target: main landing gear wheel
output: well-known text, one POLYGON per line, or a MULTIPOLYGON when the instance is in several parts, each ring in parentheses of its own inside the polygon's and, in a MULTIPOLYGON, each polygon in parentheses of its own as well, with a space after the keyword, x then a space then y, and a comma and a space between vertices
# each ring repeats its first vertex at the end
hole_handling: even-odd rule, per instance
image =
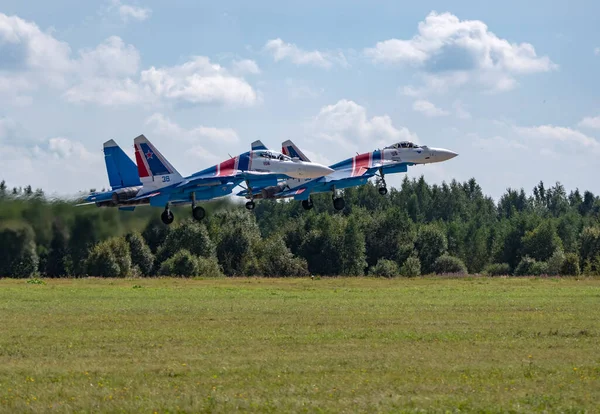
POLYGON ((304 209, 305 210, 309 210, 313 208, 314 207, 312 199, 308 199, 306 200, 302 200, 302 206, 304 209))
POLYGON ((245 205, 246 209, 250 210, 254 210, 255 206, 255 202, 253 201, 248 201, 245 205))
POLYGON ((174 215, 173 214, 169 209, 165 209, 161 215, 161 219, 164 224, 168 225, 172 223, 174 219, 174 215))
POLYGON ((193 207, 192 211, 192 215, 195 220, 200 221, 204 219, 206 215, 206 212, 204 208, 200 206, 195 206, 197 207, 193 207))
POLYGON ((385 187, 379 187, 378 190, 379 194, 383 196, 387 194, 388 192, 387 188, 385 187))
POLYGON ((344 209, 345 205, 345 201, 344 198, 340 197, 338 197, 333 199, 333 205, 335 209, 336 210, 340 210, 344 209))

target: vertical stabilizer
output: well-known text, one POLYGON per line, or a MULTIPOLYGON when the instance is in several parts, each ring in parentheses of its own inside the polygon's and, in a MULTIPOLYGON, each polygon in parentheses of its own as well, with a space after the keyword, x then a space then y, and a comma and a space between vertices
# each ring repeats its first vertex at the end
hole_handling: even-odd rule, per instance
POLYGON ((158 189, 181 181, 182 177, 168 161, 143 134, 134 139, 135 152, 136 162, 140 179, 145 188, 154 189, 158 189))
POLYGON ((310 162, 310 161, 306 155, 290 140, 288 140, 282 143, 282 153, 290 157, 300 159, 301 161, 310 162))
POLYGON ((252 142, 251 147, 252 151, 261 150, 267 150, 267 147, 259 140, 252 142))
POLYGON ((110 185, 113 190, 125 187, 136 186, 141 185, 140 179, 138 175, 138 171, 135 164, 118 145, 115 141, 112 139, 104 143, 103 149, 106 167, 110 185))

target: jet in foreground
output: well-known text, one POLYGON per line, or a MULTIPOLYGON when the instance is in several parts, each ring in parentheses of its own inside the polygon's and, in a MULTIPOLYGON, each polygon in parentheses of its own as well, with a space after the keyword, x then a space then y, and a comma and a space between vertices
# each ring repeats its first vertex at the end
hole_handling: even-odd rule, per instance
MULTIPOLYGON (((329 175, 313 179, 286 179, 273 186, 265 186, 239 192, 238 195, 251 199, 255 198, 270 199, 291 198, 302 201, 303 208, 309 210, 314 206, 310 196, 314 193, 333 192, 333 205, 336 210, 341 210, 346 206, 343 198, 337 195, 337 190, 365 184, 371 177, 375 177, 380 195, 388 194, 385 179, 386 174, 407 172, 409 166, 446 161, 459 155, 447 149, 420 146, 408 141, 403 141, 384 148, 383 150, 377 150, 357 155, 330 166, 335 171, 329 175)), ((282 144, 282 153, 305 161, 309 160, 292 141, 288 140, 282 144)))
MULTIPOLYGON (((111 191, 90 194, 82 204, 95 204, 100 207, 117 207, 122 210, 134 210, 137 205, 147 205, 165 207, 160 219, 166 224, 171 224, 175 218, 169 206, 181 204, 192 204, 192 216, 197 220, 202 220, 206 214, 205 209, 195 203, 200 200, 209 200, 230 194, 235 186, 243 182, 250 188, 260 186, 275 186, 278 179, 312 179, 328 174, 334 170, 319 164, 297 160, 278 152, 268 150, 259 140, 252 143, 252 150, 187 177, 182 176, 143 134, 134 139, 136 165, 112 139, 104 144, 105 160, 111 191)), ((245 205, 249 209, 254 209, 252 200, 245 205)))

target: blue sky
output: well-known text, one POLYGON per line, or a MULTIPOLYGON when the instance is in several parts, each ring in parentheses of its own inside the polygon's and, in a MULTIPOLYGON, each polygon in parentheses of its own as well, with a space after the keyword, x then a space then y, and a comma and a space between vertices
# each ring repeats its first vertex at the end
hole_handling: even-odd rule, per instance
MULTIPOLYGON (((435 182, 476 178, 486 193, 497 198, 507 187, 530 189, 541 180, 550 185, 559 180, 569 190, 577 188, 600 192, 598 180, 600 148, 600 30, 595 18, 600 10, 596 2, 510 1, 499 3, 467 1, 404 2, 306 1, 294 6, 278 2, 217 2, 121 0, 90 2, 63 0, 44 2, 3 0, 0 4, 0 176, 12 186, 31 184, 61 195, 108 185, 101 152, 103 141, 114 139, 131 154, 133 138, 143 132, 183 174, 193 173, 248 149, 255 138, 276 149, 285 139, 293 139, 313 160, 329 163, 405 139, 457 151, 460 156, 446 163, 412 168, 407 175, 435 182)), ((387 181, 398 186, 403 174, 387 181)))

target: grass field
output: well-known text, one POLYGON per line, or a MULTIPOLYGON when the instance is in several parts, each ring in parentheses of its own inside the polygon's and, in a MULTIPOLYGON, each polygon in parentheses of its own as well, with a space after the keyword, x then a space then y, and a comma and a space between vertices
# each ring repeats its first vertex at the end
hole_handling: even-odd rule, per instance
POLYGON ((380 280, 364 278, 316 280, 304 279, 234 279, 200 280, 167 279, 103 280, 94 278, 78 280, 47 280, 45 285, 28 284, 23 280, 0 280, 0 412, 230 412, 234 411, 279 412, 396 412, 400 411, 523 412, 600 412, 600 279, 448 279, 380 280))

